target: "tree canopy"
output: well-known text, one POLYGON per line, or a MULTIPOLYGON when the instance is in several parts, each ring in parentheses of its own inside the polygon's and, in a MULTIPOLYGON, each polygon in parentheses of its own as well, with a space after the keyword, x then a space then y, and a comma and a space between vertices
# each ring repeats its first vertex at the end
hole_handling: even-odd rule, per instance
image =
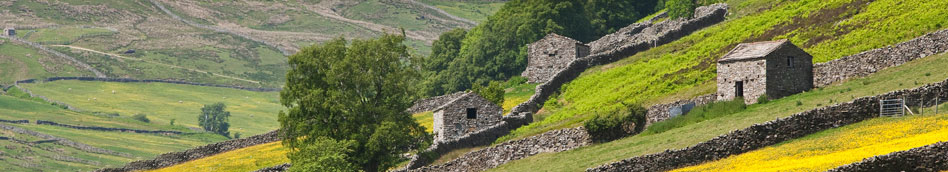
POLYGON ((201 109, 202 113, 198 116, 199 122, 199 126, 203 127, 205 130, 229 137, 229 122, 230 112, 226 111, 226 106, 222 103, 217 103, 206 105, 201 109))
POLYGON ((287 74, 287 82, 280 94, 282 104, 288 108, 286 112, 280 111, 279 118, 284 143, 292 150, 289 156, 293 164, 293 171, 348 171, 355 169, 366 171, 384 171, 396 164, 400 154, 414 148, 418 149, 431 140, 423 128, 412 119, 410 114, 405 111, 417 96, 412 83, 417 81, 418 75, 404 44, 404 36, 386 34, 377 39, 363 40, 353 40, 348 45, 345 39, 339 38, 317 45, 304 48, 299 52, 289 57, 290 69, 287 74))
POLYGON ((473 85, 485 85, 493 80, 504 80, 520 74, 526 67, 527 44, 537 41, 549 33, 555 33, 573 38, 584 42, 588 42, 626 26, 655 11, 658 0, 623 1, 601 0, 515 0, 505 3, 503 7, 486 21, 467 32, 459 31, 444 32, 433 45, 432 53, 426 61, 424 89, 425 95, 432 96, 469 89, 473 85))

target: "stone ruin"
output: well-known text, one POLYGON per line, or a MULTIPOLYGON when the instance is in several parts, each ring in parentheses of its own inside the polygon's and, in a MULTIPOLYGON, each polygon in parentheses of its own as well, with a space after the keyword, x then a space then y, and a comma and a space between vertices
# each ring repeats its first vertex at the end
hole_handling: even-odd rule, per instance
POLYGON ((491 102, 477 94, 472 92, 467 92, 435 109, 433 116, 433 128, 434 140, 438 141, 452 139, 492 126, 500 122, 502 116, 503 108, 491 102))
POLYGON ((551 33, 542 39, 528 45, 528 64, 526 69, 521 75, 527 78, 529 83, 543 83, 548 81, 558 72, 566 68, 569 63, 575 60, 589 55, 590 47, 579 41, 553 33, 551 33))
POLYGON ((738 97, 743 97, 745 103, 749 104, 756 103, 761 95, 767 95, 770 100, 799 93, 813 88, 813 73, 812 56, 785 39, 784 40, 744 43, 738 45, 718 61, 717 72, 717 92, 718 100, 731 100, 738 97))

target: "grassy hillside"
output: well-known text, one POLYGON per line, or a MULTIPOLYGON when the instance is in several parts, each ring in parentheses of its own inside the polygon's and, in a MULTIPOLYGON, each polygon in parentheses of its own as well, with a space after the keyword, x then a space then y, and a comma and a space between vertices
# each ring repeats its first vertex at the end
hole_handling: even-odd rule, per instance
POLYGON ((197 116, 201 113, 200 109, 206 104, 222 102, 227 106, 226 110, 231 111, 230 124, 231 133, 238 132, 245 136, 260 134, 271 131, 278 128, 277 111, 284 109, 279 103, 278 92, 255 92, 235 89, 160 83, 127 83, 76 81, 56 81, 37 84, 20 84, 36 94, 45 96, 50 99, 63 102, 88 112, 115 113, 125 117, 140 113, 148 116, 153 124, 169 125, 171 120, 175 119, 175 125, 198 128, 197 116))
MULTIPOLYGON (((578 126, 582 121, 591 118, 591 114, 616 112, 624 103, 650 105, 670 100, 669 96, 687 98, 714 92, 715 65, 717 59, 739 43, 788 38, 795 44, 814 55, 814 62, 821 62, 911 39, 920 35, 948 27, 948 20, 940 20, 948 17, 948 10, 939 7, 948 6, 947 1, 917 1, 881 0, 869 2, 846 0, 802 0, 798 1, 783 1, 761 12, 735 16, 720 24, 696 32, 679 40, 635 55, 614 63, 591 68, 578 78, 564 86, 559 97, 554 99, 563 106, 544 107, 545 113, 540 113, 536 116, 544 119, 522 128, 496 142, 537 134, 554 129, 578 126)), ((734 13, 741 14, 761 6, 760 1, 746 0, 728 1, 734 13)))
POLYGON ((27 45, 17 44, 4 38, 0 38, 0 77, 0 83, 5 84, 12 84, 14 81, 26 79, 56 76, 70 76, 91 75, 91 71, 81 70, 72 65, 66 60, 43 53, 27 45))
POLYGON ((169 172, 192 171, 202 171, 206 172, 217 171, 223 172, 238 171, 254 171, 261 168, 273 166, 289 162, 289 160, 286 156, 288 150, 285 149, 279 141, 277 142, 267 143, 235 150, 196 160, 191 161, 160 169, 149 171, 156 172, 169 172))
POLYGON ((503 6, 503 1, 492 1, 488 0, 480 1, 458 1, 446 0, 448 1, 440 0, 421 0, 419 1, 436 7, 456 16, 477 22, 481 22, 486 21, 487 17, 489 16, 498 10, 503 6))
POLYGON ((511 162, 492 170, 501 171, 579 171, 592 167, 624 159, 663 151, 669 149, 681 149, 735 130, 745 128, 755 124, 773 120, 815 108, 852 100, 858 97, 875 95, 895 90, 918 87, 928 83, 940 82, 948 78, 948 69, 944 68, 948 63, 948 54, 942 54, 916 60, 900 66, 886 69, 864 78, 852 79, 847 82, 817 89, 807 92, 774 100, 766 104, 758 104, 750 105, 743 111, 719 117, 654 134, 641 134, 610 142, 592 145, 558 153, 542 154, 511 162))
MULTIPOLYGON (((0 160, 0 169, 11 171, 57 170, 62 171, 87 171, 103 167, 118 167, 135 160, 150 159, 159 154, 174 151, 178 151, 210 143, 226 140, 227 138, 214 134, 196 133, 177 135, 164 135, 82 130, 46 125, 36 125, 34 120, 45 120, 74 125, 130 128, 152 130, 165 130, 188 131, 186 127, 144 123, 125 117, 115 117, 70 111, 41 102, 12 97, 11 95, 0 95, 0 119, 10 120, 29 119, 32 124, 2 124, 21 128, 66 139, 106 150, 127 154, 127 156, 86 152, 75 148, 52 143, 27 144, 13 141, 0 141, 0 160)), ((0 136, 31 142, 45 140, 38 137, 7 130, 0 129, 0 136)))
POLYGON ((934 115, 929 114, 903 117, 883 117, 865 121, 835 129, 831 129, 807 136, 750 152, 695 166, 679 169, 673 171, 825 171, 843 165, 860 161, 864 158, 900 151, 948 140, 948 114, 934 115))

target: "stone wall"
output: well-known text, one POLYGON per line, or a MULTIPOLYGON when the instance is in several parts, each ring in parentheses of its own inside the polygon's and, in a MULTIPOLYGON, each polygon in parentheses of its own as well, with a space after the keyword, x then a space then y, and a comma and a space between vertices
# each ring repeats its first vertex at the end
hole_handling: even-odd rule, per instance
POLYGON ((499 105, 494 104, 488 100, 474 93, 467 93, 462 96, 438 108, 433 115, 433 124, 434 140, 439 141, 454 138, 473 132, 477 131, 477 129, 486 128, 494 125, 501 121, 503 110, 499 105), (474 118, 469 118, 467 112, 470 108, 476 112, 474 118))
POLYGON ((508 162, 520 159, 541 153, 547 153, 564 151, 587 145, 591 143, 590 137, 581 126, 576 128, 572 128, 556 130, 544 133, 539 135, 517 140, 508 141, 494 146, 467 153, 458 158, 440 165, 428 166, 409 171, 481 171, 499 166, 508 162))
POLYGON ((814 65, 814 86, 821 87, 827 85, 853 77, 859 77, 868 75, 886 68, 900 65, 915 59, 948 51, 948 29, 946 29, 926 34, 908 41, 885 47, 871 50, 823 63, 814 65))
POLYGON ((159 155, 155 159, 149 160, 143 160, 135 161, 118 168, 106 168, 95 170, 99 172, 115 172, 138 171, 156 169, 170 166, 184 162, 198 159, 220 153, 242 148, 265 143, 280 141, 279 135, 279 131, 275 130, 267 133, 240 139, 235 139, 222 142, 214 143, 199 147, 179 152, 172 152, 159 155))
MULTIPOLYGON (((765 57, 767 61, 766 82, 766 94, 771 99, 776 99, 806 91, 813 88, 813 69, 812 56, 803 50, 788 41, 781 47, 765 57)), ((758 97, 745 97, 754 99, 755 104, 758 97)))
MULTIPOLYGON (((702 28, 724 21, 727 10, 727 4, 715 4, 708 6, 703 6, 696 9, 696 17, 688 20, 681 19, 664 21, 646 28, 642 32, 631 37, 632 41, 613 50, 594 54, 573 61, 564 69, 556 73, 548 82, 538 85, 535 90, 535 94, 529 99, 513 108, 498 124, 458 138, 435 143, 421 154, 431 154, 440 155, 461 148, 466 148, 491 144, 498 138, 510 133, 510 131, 532 122, 532 114, 536 113, 547 99, 566 83, 573 80, 588 68, 592 66, 610 63, 630 56, 645 50, 674 41, 702 28)), ((414 155, 408 165, 408 169, 418 168, 428 164, 436 157, 414 155)))
MULTIPOLYGON (((716 160, 743 153, 792 139, 798 138, 821 131, 858 122, 878 116, 880 99, 903 98, 914 100, 928 100, 937 98, 948 99, 948 79, 942 82, 930 84, 914 89, 895 91, 875 96, 858 98, 850 102, 815 109, 795 114, 789 117, 779 119, 737 130, 690 147, 676 150, 669 150, 659 153, 635 157, 589 169, 586 171, 665 171, 716 160)), ((906 103, 910 106, 916 106, 911 102, 906 103)))
POLYGON ((948 142, 939 142, 933 144, 904 151, 900 151, 868 158, 858 162, 838 167, 827 171, 831 172, 853 172, 892 171, 943 171, 948 170, 948 142))
POLYGON ((457 92, 455 93, 433 97, 428 98, 415 101, 412 107, 405 111, 411 114, 414 114, 429 111, 433 111, 434 109, 444 105, 445 104, 450 101, 456 99, 464 94, 466 92, 457 92))
POLYGON ((36 120, 36 124, 41 125, 50 125, 69 128, 83 130, 109 131, 122 132, 142 133, 151 134, 181 134, 184 132, 174 131, 152 130, 140 130, 136 129, 116 128, 105 127, 89 126, 78 126, 74 125, 62 124, 50 121, 36 120))
POLYGON ((756 98, 766 93, 766 83, 768 78, 766 78, 766 60, 742 60, 733 62, 719 63, 717 71, 717 80, 718 86, 717 90, 718 100, 732 100, 739 96, 744 97, 745 103, 750 104, 756 103, 756 98), (737 95, 738 84, 740 84, 742 95, 737 95))
POLYGON ((8 123, 19 124, 29 123, 29 121, 27 120, 8 120, 0 119, 0 122, 8 123))
MULTIPOLYGON (((161 83, 180 84, 213 87, 217 87, 237 89, 260 92, 274 92, 283 90, 279 88, 245 87, 239 86, 222 85, 191 82, 183 81, 169 80, 147 79, 120 78, 87 77, 51 77, 41 81, 48 82, 62 80, 96 81, 109 82, 114 82, 135 83, 133 82, 150 83, 152 82, 161 83)), ((27 79, 14 82, 17 84, 24 83, 34 83, 38 81, 37 79, 27 79)))
POLYGON ((585 45, 580 42, 570 38, 552 33, 550 33, 542 39, 528 45, 528 64, 521 76, 526 77, 530 83, 541 83, 549 81, 550 77, 564 68, 572 61, 585 56, 589 55, 589 46, 585 45))
POLYGON ((86 152, 104 154, 120 156, 127 157, 131 157, 131 155, 126 153, 117 152, 92 146, 77 142, 67 139, 41 133, 13 126, 5 125, 0 123, 0 129, 33 136, 41 139, 50 140, 54 141, 55 143, 63 146, 72 147, 86 152))
POLYGON ((253 172, 279 172, 288 171, 289 169, 292 165, 288 163, 283 163, 285 164, 275 165, 276 166, 262 168, 255 171, 253 172))
POLYGON ((707 94, 692 99, 686 100, 681 100, 670 103, 663 104, 659 104, 648 107, 646 127, 651 124, 655 122, 663 121, 671 117, 669 110, 674 107, 680 107, 684 105, 694 103, 695 107, 713 102, 717 99, 717 94, 707 94))

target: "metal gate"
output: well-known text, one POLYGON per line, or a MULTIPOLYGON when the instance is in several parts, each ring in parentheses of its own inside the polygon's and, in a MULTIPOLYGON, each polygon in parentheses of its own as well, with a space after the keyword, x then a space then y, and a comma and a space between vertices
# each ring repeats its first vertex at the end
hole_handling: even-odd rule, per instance
POLYGON ((880 100, 880 116, 903 116, 905 113, 905 103, 903 99, 889 99, 887 100, 880 100))

